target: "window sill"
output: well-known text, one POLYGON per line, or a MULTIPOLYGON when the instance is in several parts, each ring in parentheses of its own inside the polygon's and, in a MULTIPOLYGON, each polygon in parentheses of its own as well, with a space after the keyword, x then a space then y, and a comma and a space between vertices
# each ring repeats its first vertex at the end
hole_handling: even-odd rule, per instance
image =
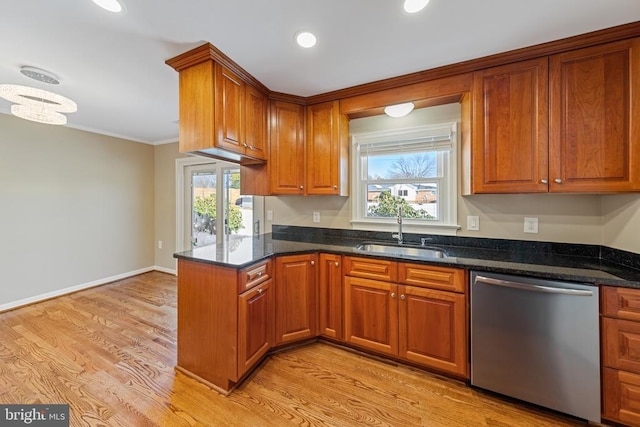
MULTIPOLYGON (((462 227, 456 224, 422 224, 411 222, 405 219, 402 225, 404 233, 429 234, 451 236, 455 236, 458 230, 462 227)), ((398 232, 398 225, 394 219, 392 224, 387 221, 369 220, 351 220, 352 229, 370 231, 379 231, 398 232)))

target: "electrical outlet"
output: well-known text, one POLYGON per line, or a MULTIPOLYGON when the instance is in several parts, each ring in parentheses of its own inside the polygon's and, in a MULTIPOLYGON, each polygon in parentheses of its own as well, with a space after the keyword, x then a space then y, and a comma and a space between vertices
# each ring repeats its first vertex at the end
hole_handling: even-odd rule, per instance
POLYGON ((162 249, 163 248, 163 244, 162 240, 158 240, 158 249, 162 249))
POLYGON ((267 210, 267 219, 268 221, 272 221, 273 219, 273 211, 271 210, 267 210))
POLYGON ((527 233, 538 233, 538 218, 534 217, 525 217, 524 220, 524 232, 527 233))
POLYGON ((477 216, 467 216, 467 230, 475 231, 479 231, 479 217, 477 216))
POLYGON ((313 212, 313 222, 315 223, 319 223, 320 221, 320 212, 313 212))

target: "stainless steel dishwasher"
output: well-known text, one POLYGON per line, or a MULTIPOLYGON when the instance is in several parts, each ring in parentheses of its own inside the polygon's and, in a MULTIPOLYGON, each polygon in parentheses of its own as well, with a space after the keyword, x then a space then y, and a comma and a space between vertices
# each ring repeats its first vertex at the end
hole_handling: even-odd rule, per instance
POLYGON ((600 401, 599 288, 584 284, 552 281, 481 272, 471 272, 471 381, 472 385, 591 421, 600 422, 600 401))

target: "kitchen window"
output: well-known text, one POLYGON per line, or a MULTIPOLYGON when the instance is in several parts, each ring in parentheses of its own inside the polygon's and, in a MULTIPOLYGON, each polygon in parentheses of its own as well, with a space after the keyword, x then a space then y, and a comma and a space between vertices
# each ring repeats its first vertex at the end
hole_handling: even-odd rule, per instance
POLYGON ((352 222, 358 227, 370 229, 387 230, 395 229, 398 206, 403 205, 404 217, 403 223, 410 232, 442 234, 455 234, 457 217, 456 209, 457 193, 456 168, 457 122, 375 132, 352 134, 352 145, 354 178, 352 182, 353 206, 352 222))

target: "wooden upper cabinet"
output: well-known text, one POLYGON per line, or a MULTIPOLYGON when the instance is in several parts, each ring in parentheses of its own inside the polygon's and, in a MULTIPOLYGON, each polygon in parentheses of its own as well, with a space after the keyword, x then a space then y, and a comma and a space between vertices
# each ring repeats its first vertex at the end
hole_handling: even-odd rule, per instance
POLYGON ((305 156, 304 133, 305 112, 303 106, 291 103, 279 101, 271 102, 270 115, 270 147, 269 164, 270 190, 272 194, 289 195, 304 195, 304 160, 305 156))
POLYGON ((239 153, 244 153, 244 93, 244 89, 245 85, 240 78, 224 67, 216 63, 215 68, 215 104, 214 113, 216 129, 216 140, 220 147, 239 153))
POLYGON ((268 99, 263 93, 249 85, 246 85, 244 98, 245 112, 245 132, 246 154, 258 159, 268 160, 268 99))
POLYGON ((472 92, 473 98, 472 193, 483 193, 547 192, 548 154, 548 66, 546 57, 487 69, 474 73, 472 92))
POLYGON ((348 117, 340 114, 339 101, 333 101, 309 106, 306 109, 306 194, 313 195, 333 195, 348 196, 348 117))
POLYGON ((640 190, 640 53, 640 38, 566 52, 550 57, 550 118, 550 191, 563 192, 615 192, 640 190))
MULTIPOLYGON (((230 69, 211 59, 201 60, 197 59, 185 65, 178 61, 174 64, 179 72, 179 98, 180 118, 179 151, 198 154, 244 164, 262 163, 267 160, 268 132, 268 103, 266 95, 230 69)), ((204 46, 193 51, 201 53, 204 46)))
POLYGON ((338 101, 329 102, 306 107, 293 103, 274 100, 271 104, 269 171, 270 183, 270 194, 279 195, 348 195, 349 180, 348 175, 348 118, 340 114, 338 101))

